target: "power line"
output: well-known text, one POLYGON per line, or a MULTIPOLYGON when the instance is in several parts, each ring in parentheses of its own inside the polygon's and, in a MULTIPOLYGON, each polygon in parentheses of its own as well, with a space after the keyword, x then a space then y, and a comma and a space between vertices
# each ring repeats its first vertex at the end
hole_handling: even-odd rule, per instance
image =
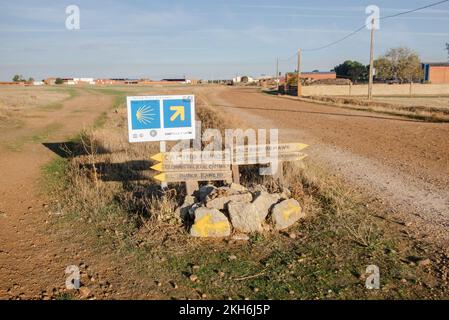
POLYGON ((344 37, 328 44, 323 46, 311 49, 304 49, 302 50, 308 52, 313 51, 318 51, 324 49, 325 49, 341 42, 351 37, 356 34, 367 27, 366 26, 364 23, 364 25, 350 33, 344 37))
MULTIPOLYGON (((414 9, 405 11, 399 13, 381 17, 377 20, 384 20, 412 13, 443 4, 449 2, 449 0, 445 0, 437 2, 414 9)), ((364 25, 353 31, 342 38, 339 39, 328 44, 315 48, 308 49, 304 49, 302 50, 308 52, 313 51, 317 51, 328 48, 341 42, 353 36, 364 29, 366 26, 364 23, 364 25)), ((287 60, 291 60, 294 55, 292 57, 287 60)))
POLYGON ((449 0, 443 0, 445 1, 441 1, 434 3, 421 7, 414 9, 406 11, 391 15, 379 18, 379 20, 383 20, 385 19, 392 18, 403 15, 415 12, 422 10, 439 5, 444 3, 449 2, 449 0))

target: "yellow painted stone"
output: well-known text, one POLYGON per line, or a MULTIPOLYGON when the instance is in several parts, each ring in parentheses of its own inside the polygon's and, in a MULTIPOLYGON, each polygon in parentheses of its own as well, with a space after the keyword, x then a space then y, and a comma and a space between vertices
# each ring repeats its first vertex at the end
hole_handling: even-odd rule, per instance
POLYGON ((285 200, 275 206, 272 210, 272 219, 274 223, 275 230, 283 230, 289 227, 299 220, 305 217, 305 215, 300 205, 297 201, 293 199, 288 199, 290 200, 285 200))
POLYGON ((211 211, 199 218, 195 220, 195 222, 191 230, 191 234, 201 237, 220 236, 227 236, 230 232, 230 226, 228 221, 223 221, 213 222, 213 214, 217 214, 211 211))
POLYGON ((289 220, 290 219, 292 215, 297 215, 301 213, 301 207, 299 207, 291 203, 288 203, 288 207, 282 213, 285 220, 289 220))

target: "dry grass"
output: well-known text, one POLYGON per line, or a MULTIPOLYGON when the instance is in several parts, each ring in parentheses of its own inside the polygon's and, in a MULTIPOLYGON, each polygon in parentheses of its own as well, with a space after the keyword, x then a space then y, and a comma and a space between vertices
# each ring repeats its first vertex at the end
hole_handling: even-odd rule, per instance
MULTIPOLYGON (((78 226, 71 237, 72 241, 79 241, 105 255, 105 251, 118 258, 113 263, 121 268, 134 284, 124 288, 126 296, 145 296, 149 292, 168 298, 199 298, 203 292, 210 298, 290 299, 294 298, 313 299, 441 297, 447 297, 447 288, 433 269, 417 269, 404 262, 408 256, 422 255, 421 244, 403 237, 402 231, 385 220, 377 218, 378 213, 366 208, 363 199, 355 191, 335 177, 313 164, 286 164, 286 178, 284 187, 271 177, 260 177, 255 166, 242 166, 242 183, 247 185, 262 184, 271 192, 276 192, 287 186, 307 212, 308 218, 289 230, 297 235, 295 241, 283 233, 273 232, 251 235, 249 242, 241 243, 190 238, 175 212, 183 200, 185 191, 181 185, 173 185, 170 190, 163 191, 150 178, 149 164, 145 160, 158 151, 158 144, 131 144, 127 142, 125 109, 121 107, 117 111, 109 113, 104 127, 83 132, 76 140, 79 150, 72 150, 74 155, 64 168, 60 166, 49 167, 47 174, 56 178, 58 188, 52 188, 58 198, 62 200, 64 214, 58 222, 64 225, 78 226), (368 292, 361 278, 367 265, 374 263, 381 267, 383 291, 368 292), (154 285, 154 280, 166 283, 178 283, 179 289, 162 289, 154 285), (426 287, 429 276, 436 285, 433 291, 426 287), (193 283, 188 277, 195 272, 201 281, 193 283), (239 259, 230 261, 228 257, 235 254, 239 259), (201 266, 198 271, 193 271, 194 264, 201 266), (225 277, 218 277, 218 271, 224 272, 225 277)), ((233 119, 217 112, 201 98, 198 102, 198 115, 203 122, 203 128, 232 128, 236 126, 233 119)))
POLYGON ((70 97, 70 92, 59 90, 58 91, 40 87, 39 88, 33 87, 14 87, 12 88, 3 88, 0 92, 0 110, 22 110, 24 109, 29 110, 35 108, 47 106, 64 100, 70 97))
POLYGON ((401 104, 396 104, 377 101, 369 101, 362 99, 343 97, 311 96, 310 97, 296 98, 303 101, 312 102, 334 105, 336 106, 358 110, 376 112, 386 114, 402 116, 408 117, 414 119, 431 122, 449 122, 449 109, 445 107, 440 107, 433 105, 427 105, 401 104))
POLYGON ((55 108, 61 106, 62 101, 70 97, 70 93, 66 91, 55 91, 44 88, 24 87, 5 87, 0 92, 0 129, 7 129, 9 130, 23 126, 24 118, 31 116, 30 111, 35 111, 39 109, 55 108))
POLYGON ((408 96, 404 97, 394 97, 396 96, 387 97, 374 97, 374 101, 376 101, 389 104, 398 105, 409 107, 414 107, 418 106, 427 108, 432 109, 441 110, 445 110, 443 109, 449 110, 449 96, 424 96, 420 97, 415 96, 409 97, 408 96))

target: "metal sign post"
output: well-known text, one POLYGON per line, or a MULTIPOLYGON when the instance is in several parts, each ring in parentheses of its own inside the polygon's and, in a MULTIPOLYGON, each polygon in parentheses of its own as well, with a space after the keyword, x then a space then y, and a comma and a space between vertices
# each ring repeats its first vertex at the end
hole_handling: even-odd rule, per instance
MULTIPOLYGON (((195 139, 196 130, 195 125, 195 99, 194 95, 168 95, 166 96, 143 96, 127 97, 128 126, 129 142, 160 142, 160 153, 166 153, 166 141, 189 140, 195 139)), ((167 188, 167 181, 161 181, 161 186, 163 189, 167 188)))

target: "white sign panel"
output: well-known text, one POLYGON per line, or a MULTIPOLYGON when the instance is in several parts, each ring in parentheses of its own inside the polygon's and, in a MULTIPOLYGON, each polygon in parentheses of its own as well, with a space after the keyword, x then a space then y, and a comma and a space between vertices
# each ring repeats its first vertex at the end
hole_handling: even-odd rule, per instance
POLYGON ((194 95, 169 95, 167 96, 145 96, 127 97, 128 124, 129 142, 146 142, 157 141, 180 140, 195 139, 195 99, 194 95))

